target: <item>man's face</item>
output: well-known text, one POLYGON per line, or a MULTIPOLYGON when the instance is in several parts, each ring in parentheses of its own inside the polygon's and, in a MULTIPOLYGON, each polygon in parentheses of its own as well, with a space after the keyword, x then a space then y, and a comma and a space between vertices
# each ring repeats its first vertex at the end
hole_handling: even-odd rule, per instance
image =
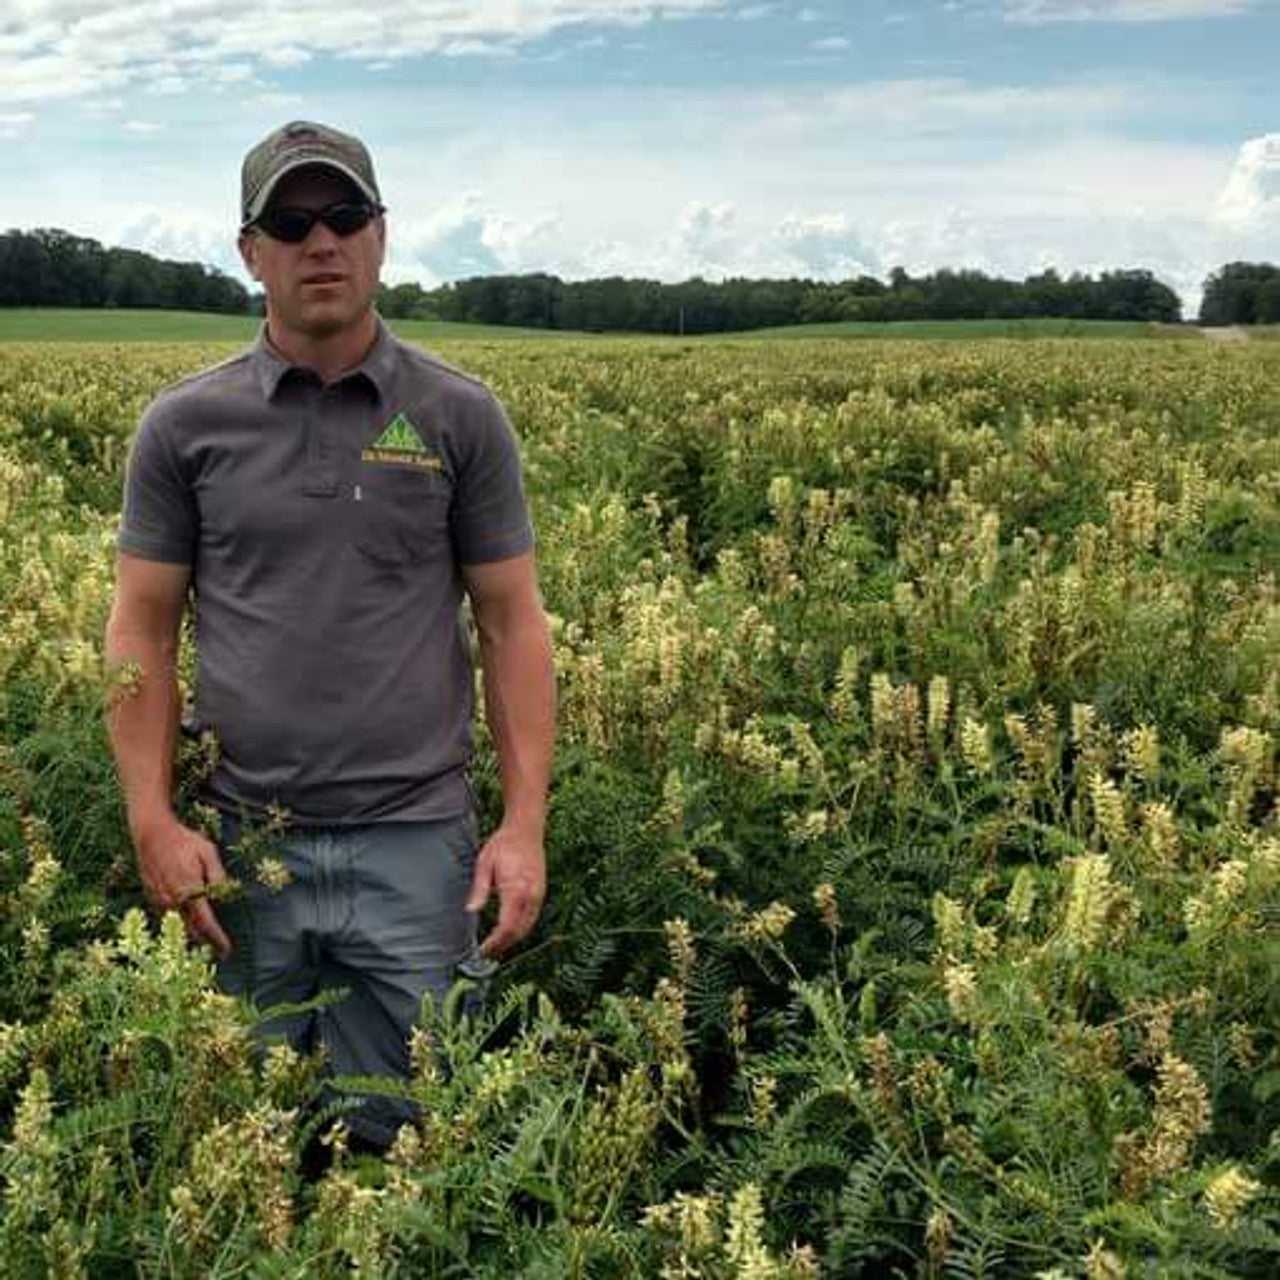
MULTIPOLYGON (((259 229, 241 234, 239 248, 247 269, 262 285, 266 294, 268 317, 275 327, 317 340, 354 327, 362 321, 375 297, 385 246, 385 222, 380 215, 361 230, 342 238, 318 220, 302 243, 292 244, 275 240, 259 229)), ((284 176, 272 194, 270 206, 318 210, 340 201, 363 200, 352 184, 330 168, 315 166, 297 169, 284 176)))

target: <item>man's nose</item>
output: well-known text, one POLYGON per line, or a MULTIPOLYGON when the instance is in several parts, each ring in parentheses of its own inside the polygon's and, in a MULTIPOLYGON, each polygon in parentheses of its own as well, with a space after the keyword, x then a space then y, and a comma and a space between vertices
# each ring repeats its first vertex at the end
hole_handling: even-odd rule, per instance
POLYGON ((325 254, 332 253, 336 248, 340 238, 323 221, 316 219, 303 244, 304 251, 309 254, 325 254))

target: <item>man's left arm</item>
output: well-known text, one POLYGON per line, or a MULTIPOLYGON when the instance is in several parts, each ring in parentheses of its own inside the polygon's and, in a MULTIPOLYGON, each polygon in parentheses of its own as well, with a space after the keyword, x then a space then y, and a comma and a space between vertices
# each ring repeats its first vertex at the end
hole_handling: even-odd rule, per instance
POLYGON ((479 635, 486 719, 498 752, 504 805, 504 819, 482 847, 466 910, 479 912, 493 889, 497 891, 500 905, 498 923, 481 944, 485 955, 499 955, 528 934, 537 920, 546 891, 544 840, 556 713, 555 677, 550 632, 538 589, 533 552, 498 560, 460 566, 479 635))

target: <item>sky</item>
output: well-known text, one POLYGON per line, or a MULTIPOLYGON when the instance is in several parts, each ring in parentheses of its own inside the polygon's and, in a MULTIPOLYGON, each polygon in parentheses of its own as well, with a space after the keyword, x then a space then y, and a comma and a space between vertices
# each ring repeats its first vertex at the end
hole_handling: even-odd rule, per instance
POLYGON ((617 273, 665 280, 742 275, 826 279, 967 267, 1018 278, 1051 266, 1064 273, 1144 266, 1175 288, 1193 313, 1206 275, 1227 260, 1280 260, 1280 0, 861 0, 760 3, 747 0, 246 0, 0 0, 0 228, 49 226, 170 257, 201 260, 247 280, 235 249, 241 159, 252 144, 289 119, 317 120, 357 134, 370 147, 388 214, 387 281, 433 284, 477 274, 544 270, 573 280, 617 273))

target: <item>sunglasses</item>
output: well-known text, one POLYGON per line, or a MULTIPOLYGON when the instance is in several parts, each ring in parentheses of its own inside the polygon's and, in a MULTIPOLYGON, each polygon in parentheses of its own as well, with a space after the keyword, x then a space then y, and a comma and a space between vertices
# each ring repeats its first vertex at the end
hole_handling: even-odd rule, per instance
POLYGON ((275 240, 295 244, 305 240, 317 222, 321 222, 337 236, 347 237, 363 229, 377 216, 386 211, 383 206, 366 202, 352 202, 342 201, 317 210, 291 207, 270 207, 246 225, 246 230, 256 228, 275 240))

